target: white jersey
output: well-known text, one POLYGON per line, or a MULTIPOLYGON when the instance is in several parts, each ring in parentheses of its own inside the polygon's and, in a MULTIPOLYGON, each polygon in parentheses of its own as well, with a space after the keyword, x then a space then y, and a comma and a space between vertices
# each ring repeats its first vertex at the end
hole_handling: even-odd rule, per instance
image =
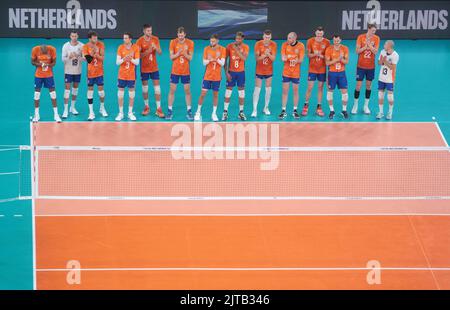
POLYGON ((66 42, 63 46, 62 51, 62 58, 64 65, 64 73, 67 74, 71 74, 76 75, 81 74, 83 57, 82 56, 82 51, 83 43, 79 42, 78 43, 78 44, 74 46, 70 42, 66 42), (69 56, 71 53, 75 53, 78 57, 70 59, 69 56))
MULTIPOLYGON (((382 65, 380 69, 379 76, 379 81, 386 83, 394 83, 395 79, 395 69, 393 70, 388 67, 384 65, 382 65)), ((398 53, 394 50, 391 54, 387 54, 387 52, 383 49, 380 54, 379 59, 381 60, 382 57, 387 57, 387 61, 388 63, 397 65, 398 61, 399 61, 399 57, 398 53)))

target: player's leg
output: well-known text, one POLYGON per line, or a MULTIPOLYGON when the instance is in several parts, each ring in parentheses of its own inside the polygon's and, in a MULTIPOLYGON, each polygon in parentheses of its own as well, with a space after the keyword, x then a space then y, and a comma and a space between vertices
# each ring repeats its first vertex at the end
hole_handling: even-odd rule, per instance
POLYGON ((208 90, 209 89, 205 88, 206 84, 204 84, 208 82, 209 81, 203 81, 203 85, 200 96, 199 97, 198 102, 198 106, 197 110, 195 114, 194 120, 197 121, 199 121, 201 118, 201 111, 204 99, 205 96, 208 90))
POLYGON ((141 114, 144 116, 147 116, 150 112, 149 101, 148 97, 149 97, 148 83, 149 75, 148 73, 141 73, 142 91, 143 98, 144 104, 144 108, 141 114))
POLYGON ((349 116, 347 112, 348 96, 348 85, 346 77, 345 71, 339 73, 338 86, 341 92, 342 106, 342 113, 341 111, 342 116, 347 120, 349 116))
POLYGON ((191 92, 190 83, 187 83, 183 85, 185 94, 186 105, 187 111, 186 116, 188 120, 193 120, 192 105, 192 97, 191 92))
POLYGON ((233 87, 234 87, 232 83, 233 81, 233 77, 231 81, 227 81, 227 86, 225 92, 224 105, 224 109, 222 119, 224 121, 226 121, 228 117, 228 110, 232 93, 233 87))
POLYGON ((88 120, 92 120, 95 118, 95 114, 93 108, 93 103, 94 85, 94 79, 88 79, 88 84, 87 97, 89 112, 88 120))
POLYGON ((105 95, 104 86, 102 82, 100 85, 97 85, 97 89, 100 101, 100 105, 99 112, 102 116, 103 117, 108 117, 105 106, 105 95))
POLYGON ((282 110, 279 116, 279 119, 285 119, 287 115, 286 111, 287 101, 289 89, 290 82, 288 81, 283 77, 283 79, 285 79, 282 84, 282 110))
POLYGON ((254 118, 257 117, 257 107, 261 90, 262 83, 262 79, 257 76, 255 78, 255 85, 253 95, 253 110, 251 116, 252 117, 254 118))
POLYGON ((384 107, 384 100, 385 90, 386 84, 380 81, 378 81, 378 102, 379 110, 376 116, 376 119, 382 119, 384 116, 384 111, 383 113, 384 107))
POLYGON ((173 116, 173 109, 172 111, 175 93, 179 80, 179 76, 177 76, 173 74, 171 74, 170 81, 170 85, 168 97, 168 109, 167 114, 165 117, 166 119, 171 120, 173 116))
POLYGON ((317 100, 318 104, 317 102, 316 116, 317 115, 323 118, 324 114, 322 107, 323 93, 325 77, 323 81, 321 81, 319 80, 317 85, 318 87, 317 100))
POLYGON ((293 99, 293 112, 292 114, 295 119, 299 119, 300 117, 300 113, 299 115, 297 108, 298 110, 299 94, 299 84, 297 83, 292 83, 293 99))
POLYGON ((136 118, 133 112, 134 103, 135 95, 135 88, 134 81, 128 81, 128 86, 127 84, 128 90, 129 100, 128 115, 127 115, 129 120, 134 121, 136 121, 136 118))
POLYGON ((264 107, 263 112, 265 115, 270 115, 269 105, 271 96, 272 84, 272 76, 265 78, 265 103, 264 107))
POLYGON ((308 77, 307 88, 305 95, 305 100, 303 108, 301 115, 303 116, 307 116, 309 107, 309 102, 314 84, 315 83, 312 79, 311 81, 308 77))
POLYGON ((364 74, 365 74, 363 69, 357 68, 356 77, 356 85, 354 93, 354 102, 353 107, 351 113, 353 114, 357 114, 358 108, 358 104, 360 93, 361 88, 362 86, 362 82, 364 79, 364 74))
POLYGON ((65 82, 63 98, 64 102, 64 108, 62 116, 64 119, 68 117, 69 109, 68 103, 69 103, 70 94, 71 84, 70 75, 66 74, 65 77, 65 82))
MULTIPOLYGON (((153 73, 151 77, 154 91, 154 94, 156 106, 156 116, 158 116, 160 118, 164 118, 165 116, 162 110, 161 105, 161 89, 160 85, 159 72, 157 71, 153 73)), ((148 97, 148 93, 147 91, 147 95, 148 97)))
POLYGON ((364 114, 368 115, 371 113, 369 107, 370 98, 371 94, 371 90, 372 82, 374 75, 374 70, 370 70, 367 75, 366 78, 366 85, 365 98, 363 110, 364 114))
POLYGON ((79 75, 77 81, 73 82, 72 89, 72 96, 71 100, 70 113, 72 113, 74 115, 78 115, 78 111, 76 109, 76 102, 78 93, 78 89, 80 80, 80 76, 79 75))
MULTIPOLYGON (((61 122, 61 119, 58 113, 57 104, 55 87, 54 86, 54 82, 50 82, 53 86, 52 87, 48 87, 53 109, 54 115, 54 120, 57 122, 61 122)), ((50 79, 54 79, 52 78, 47 78, 50 79)))
MULTIPOLYGON (((36 88, 35 86, 34 99, 34 113, 33 122, 37 122, 41 119, 40 118, 39 108, 40 104, 41 86, 37 86, 38 82, 37 82, 35 82, 36 88)), ((39 79, 37 78, 36 78, 36 81, 39 79)))
POLYGON ((388 114, 387 112, 386 117, 387 120, 391 120, 392 118, 392 113, 394 110, 394 88, 393 84, 389 84, 387 88, 388 94, 387 94, 389 106, 388 114))
POLYGON ((124 97, 124 86, 120 84, 120 81, 118 87, 118 92, 117 94, 118 98, 118 102, 119 112, 116 118, 115 119, 116 121, 120 121, 123 119, 124 115, 123 111, 124 97))
POLYGON ((238 83, 238 92, 239 108, 239 114, 238 116, 241 121, 246 121, 247 119, 244 112, 245 94, 245 86, 243 83, 238 83), (240 87, 239 85, 240 84, 240 87))
POLYGON ((220 120, 218 119, 217 115, 218 97, 218 87, 215 88, 217 89, 213 89, 213 110, 211 118, 212 118, 212 121, 216 122, 220 120))
POLYGON ((335 73, 333 72, 334 73, 329 73, 328 79, 327 96, 327 100, 330 112, 329 115, 329 119, 333 119, 335 114, 333 103, 333 92, 336 86, 337 81, 335 73))

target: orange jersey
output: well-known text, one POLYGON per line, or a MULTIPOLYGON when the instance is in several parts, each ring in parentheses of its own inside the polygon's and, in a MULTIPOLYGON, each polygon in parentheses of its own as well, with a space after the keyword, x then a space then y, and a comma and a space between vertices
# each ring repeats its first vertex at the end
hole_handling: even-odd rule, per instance
MULTIPOLYGON (((35 46, 32 50, 32 59, 35 59, 45 64, 49 64, 54 60, 56 59, 56 50, 53 46, 47 45, 48 54, 42 54, 40 46, 35 46)), ((36 67, 35 76, 35 77, 42 78, 46 78, 51 77, 53 76, 52 67, 50 67, 45 65, 43 66, 36 67)))
POLYGON ((282 56, 286 56, 288 60, 284 61, 283 76, 293 78, 300 78, 300 67, 301 65, 300 60, 304 57, 305 49, 303 43, 299 42, 293 46, 286 42, 282 44, 281 52, 282 56))
MULTIPOLYGON (((265 57, 264 59, 257 61, 256 66, 256 74, 261 75, 272 75, 273 73, 273 62, 269 57, 265 57)), ((277 46, 276 42, 272 41, 270 41, 268 46, 265 46, 263 40, 261 40, 256 42, 255 47, 255 52, 257 56, 258 57, 264 55, 265 55, 266 51, 270 52, 272 55, 276 55, 277 50, 277 46)))
MULTIPOLYGON (((103 67, 103 60, 98 59, 94 57, 94 58, 91 63, 87 65, 88 71, 88 78, 93 78, 101 76, 103 76, 104 72, 103 67)), ((105 47, 103 42, 97 41, 96 45, 93 47, 90 46, 90 43, 84 44, 82 50, 83 56, 88 55, 94 56, 97 51, 100 56, 104 56, 105 52, 105 47)))
MULTIPOLYGON (((358 55, 358 60, 357 67, 364 69, 374 69, 375 67, 375 56, 377 55, 373 54, 370 50, 366 50, 364 51, 358 55)), ((369 40, 368 44, 372 46, 376 49, 379 49, 380 39, 377 35, 373 35, 371 39, 369 40)), ((357 37, 357 46, 359 45, 360 48, 366 45, 367 39, 367 38, 366 34, 362 34, 357 37)))
MULTIPOLYGON (((118 79, 125 80, 134 80, 136 79, 135 68, 136 66, 132 61, 128 60, 129 61, 124 61, 120 66, 119 68, 118 79)), ((117 54, 118 57, 119 55, 122 59, 123 58, 128 55, 131 55, 133 59, 139 59, 140 57, 140 53, 139 48, 136 44, 132 44, 130 48, 127 48, 124 43, 118 47, 117 54)))
MULTIPOLYGON (((180 56, 173 60, 171 73, 178 75, 190 75, 190 69, 189 62, 182 54, 180 56)), ((194 51, 194 42, 186 38, 183 43, 179 42, 178 38, 171 40, 169 49, 172 54, 176 54, 178 51, 183 49, 188 51, 189 54, 192 55, 194 51)))
POLYGON ((142 36, 136 41, 136 45, 140 48, 141 58, 140 64, 141 68, 141 72, 148 73, 154 72, 158 70, 158 67, 156 57, 156 49, 160 49, 160 42, 158 37, 152 35, 151 39, 147 41, 145 37, 146 36, 142 36), (152 44, 157 48, 153 49, 151 53, 145 56, 142 56, 142 53, 145 52, 151 48, 152 44))
POLYGON ((324 58, 318 57, 313 57, 309 58, 309 72, 312 73, 321 74, 326 73, 326 64, 324 56, 325 56, 325 51, 330 45, 330 41, 324 37, 320 42, 316 41, 315 36, 307 41, 307 47, 308 54, 312 54, 318 52, 324 58))
MULTIPOLYGON (((331 60, 336 60, 340 58, 341 56, 346 58, 347 60, 349 56, 349 52, 348 47, 344 46, 345 45, 340 45, 339 49, 337 51, 333 45, 331 45, 326 49, 325 54, 325 58, 330 61, 331 60)), ((341 62, 338 62, 334 64, 329 66, 329 71, 332 72, 340 72, 345 71, 345 64, 341 62)))
POLYGON ((203 59, 206 60, 209 58, 214 59, 206 67, 204 76, 204 80, 213 81, 221 81, 221 76, 222 66, 216 61, 221 58, 225 59, 226 55, 226 48, 222 46, 218 45, 214 49, 210 46, 205 47, 203 55, 203 59))
MULTIPOLYGON (((237 51, 232 47, 236 44, 235 43, 231 43, 227 45, 226 50, 226 57, 229 57, 229 71, 234 72, 241 72, 245 70, 245 61, 239 57, 237 51)), ((238 48, 241 54, 248 55, 249 51, 249 46, 246 44, 242 43, 238 48)))

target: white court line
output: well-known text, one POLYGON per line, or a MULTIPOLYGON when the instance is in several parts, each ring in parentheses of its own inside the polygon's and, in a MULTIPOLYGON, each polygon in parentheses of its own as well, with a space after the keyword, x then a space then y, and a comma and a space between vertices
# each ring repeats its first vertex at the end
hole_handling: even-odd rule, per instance
POLYGON ((239 200, 268 200, 272 201, 277 200, 281 201, 292 200, 336 200, 343 201, 354 200, 358 201, 371 200, 450 200, 450 196, 397 196, 391 197, 387 196, 379 197, 374 196, 364 197, 332 197, 320 196, 316 197, 310 196, 280 196, 276 197, 270 196, 209 196, 195 197, 159 196, 147 196, 143 197, 137 196, 115 196, 117 197, 109 196, 66 196, 36 195, 36 199, 59 200, 112 200, 125 201, 129 200, 146 201, 173 201, 188 200, 199 201, 203 200, 207 201, 212 200, 228 200, 232 201, 239 200))
POLYGON ((0 175, 11 175, 20 174, 20 172, 4 172, 0 173, 0 175))
POLYGON ((443 217, 450 216, 450 212, 448 213, 372 213, 261 213, 229 213, 231 214, 223 213, 189 213, 185 214, 181 213, 168 213, 164 214, 160 213, 127 213, 123 214, 115 213, 107 214, 109 213, 95 214, 82 213, 66 214, 39 214, 35 217, 324 217, 331 216, 329 217, 349 216, 353 217, 360 216, 403 216, 430 216, 443 217))
POLYGON ((196 267, 189 268, 177 267, 173 268, 170 267, 166 268, 72 268, 38 268, 37 272, 58 272, 81 271, 362 271, 366 270, 405 271, 450 271, 450 267, 382 267, 378 268, 360 267, 273 267, 263 268, 229 267, 218 268, 196 267))
POLYGON ((443 134, 439 125, 436 121, 435 123, 434 123, 443 141, 448 148, 449 146, 449 145, 444 135, 443 134))
POLYGON ((19 214, 14 214, 13 217, 23 217, 23 215, 19 214))
POLYGON ((288 146, 284 147, 278 147, 262 146, 258 147, 242 146, 216 146, 212 147, 204 146, 182 146, 178 147, 174 146, 38 146, 35 148, 39 151, 216 151, 220 152, 235 151, 249 152, 266 151, 283 151, 287 152, 291 151, 296 152, 342 152, 357 151, 361 152, 374 151, 424 151, 428 152, 445 151, 450 151, 449 147, 427 147, 417 146, 413 147, 405 146, 400 146, 362 147, 353 147, 349 146, 331 147, 292 147, 288 146))
MULTIPOLYGON (((36 192, 37 188, 35 182, 35 178, 37 173, 35 173, 35 160, 34 156, 38 154, 35 152, 34 137, 33 122, 30 121, 30 146, 31 154, 30 158, 31 166, 31 180, 32 194, 31 198, 32 204, 31 202, 32 224, 32 258, 33 280, 33 290, 37 290, 37 274, 36 270, 37 266, 36 261, 36 227, 35 220, 36 216, 35 211, 35 204, 36 192)), ((37 165, 37 160, 36 163, 37 165)))

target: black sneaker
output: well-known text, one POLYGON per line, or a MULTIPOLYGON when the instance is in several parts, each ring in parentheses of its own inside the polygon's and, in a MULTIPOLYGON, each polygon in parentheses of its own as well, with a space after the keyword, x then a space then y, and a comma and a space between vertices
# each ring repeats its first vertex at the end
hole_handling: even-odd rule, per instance
POLYGON ((329 119, 333 119, 335 114, 335 111, 330 111, 329 115, 329 119))
POLYGON ((225 109, 222 115, 222 121, 226 121, 228 118, 228 113, 225 109))
POLYGON ((283 111, 279 114, 279 119, 282 120, 286 118, 287 116, 287 114, 285 110, 281 110, 283 111))
POLYGON ((238 116, 241 121, 246 121, 247 119, 243 111, 240 111, 238 116))
POLYGON ((299 113, 298 113, 297 109, 294 109, 292 115, 295 119, 299 119, 300 117, 299 113))
POLYGON ((348 119, 349 117, 349 115, 347 111, 342 111, 341 114, 344 118, 344 119, 348 119))

